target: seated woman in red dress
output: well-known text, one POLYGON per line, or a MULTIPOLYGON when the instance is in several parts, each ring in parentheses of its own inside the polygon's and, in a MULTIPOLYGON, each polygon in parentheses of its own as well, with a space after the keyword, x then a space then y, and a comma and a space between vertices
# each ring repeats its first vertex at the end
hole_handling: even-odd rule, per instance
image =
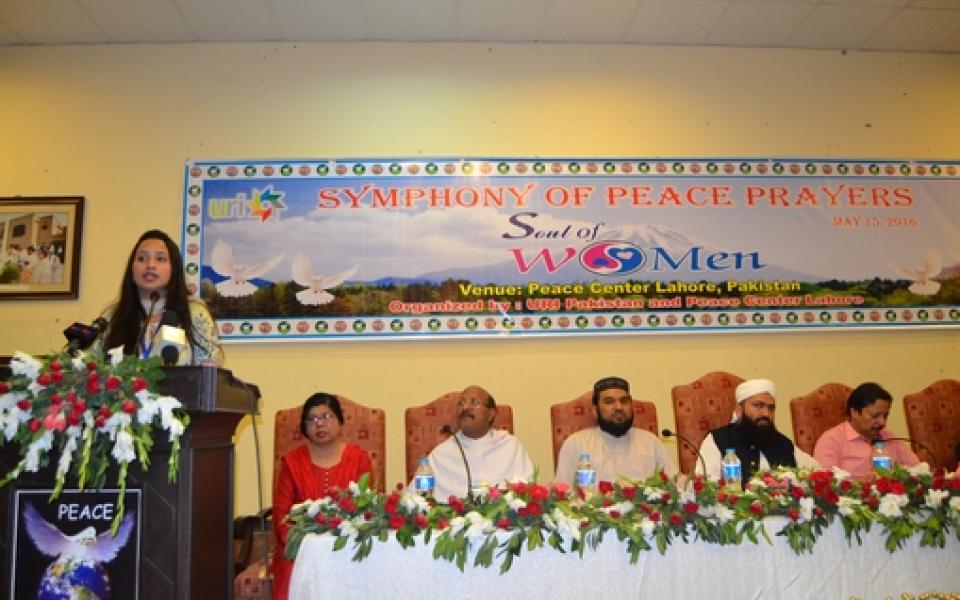
POLYGON ((307 442, 283 455, 273 501, 273 523, 276 545, 272 566, 274 576, 273 593, 274 600, 286 600, 294 562, 285 558, 284 550, 290 525, 286 520, 292 506, 303 501, 329 496, 333 490, 346 488, 350 482, 356 481, 365 473, 372 473, 371 459, 364 450, 341 439, 341 430, 344 420, 341 405, 335 396, 321 392, 312 395, 304 404, 301 415, 300 428, 307 442))

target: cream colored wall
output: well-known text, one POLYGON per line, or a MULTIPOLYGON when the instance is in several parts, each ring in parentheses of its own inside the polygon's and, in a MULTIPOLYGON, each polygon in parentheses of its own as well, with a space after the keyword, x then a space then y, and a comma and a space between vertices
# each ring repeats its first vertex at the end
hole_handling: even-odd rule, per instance
MULTIPOLYGON (((185 159, 430 155, 775 156, 960 158, 960 56, 839 52, 561 45, 275 45, 271 44, 0 48, 0 195, 83 194, 87 200, 80 300, 0 303, 0 354, 47 351, 62 344, 60 332, 71 320, 90 321, 114 296, 129 247, 142 230, 158 226, 179 237, 183 168, 185 159)), ((599 377, 616 373, 633 381, 634 396, 656 401, 662 425, 673 425, 670 388, 714 369, 777 380, 781 401, 779 428, 790 431, 787 399, 829 381, 879 380, 898 398, 944 376, 960 377, 957 330, 915 332, 695 335, 495 340, 228 346, 228 368, 262 388, 264 418, 258 421, 265 455, 264 478, 269 481, 273 411, 298 403, 317 389, 337 392, 388 411, 388 482, 403 479, 403 409, 476 381, 515 408, 516 429, 544 476, 552 475, 548 404, 575 397, 599 377)), ((244 514, 257 509, 252 430, 248 419, 238 431, 237 510, 244 514)), ((893 428, 906 432, 899 402, 894 409, 893 428)))

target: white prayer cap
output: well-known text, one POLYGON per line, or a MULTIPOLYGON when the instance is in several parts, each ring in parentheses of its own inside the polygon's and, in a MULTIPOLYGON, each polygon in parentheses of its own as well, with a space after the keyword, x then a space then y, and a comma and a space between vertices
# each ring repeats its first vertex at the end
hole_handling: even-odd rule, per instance
POLYGON ((764 393, 768 393, 775 398, 776 394, 774 383, 766 379, 753 379, 742 382, 735 390, 735 397, 738 404, 753 396, 764 393))

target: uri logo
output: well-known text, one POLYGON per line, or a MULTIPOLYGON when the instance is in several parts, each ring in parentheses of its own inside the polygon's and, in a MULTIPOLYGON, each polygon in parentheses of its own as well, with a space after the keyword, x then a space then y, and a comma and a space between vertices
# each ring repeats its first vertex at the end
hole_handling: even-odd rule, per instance
POLYGON ((280 212, 287 208, 283 201, 283 192, 274 192, 271 186, 267 186, 262 191, 255 188, 253 190, 249 216, 252 218, 260 218, 261 222, 265 222, 272 217, 279 220, 280 212))
POLYGON ((591 244, 582 250, 579 257, 582 267, 598 275, 621 275, 630 273, 639 269, 645 263, 645 256, 642 250, 629 242, 621 241, 602 241, 591 244))

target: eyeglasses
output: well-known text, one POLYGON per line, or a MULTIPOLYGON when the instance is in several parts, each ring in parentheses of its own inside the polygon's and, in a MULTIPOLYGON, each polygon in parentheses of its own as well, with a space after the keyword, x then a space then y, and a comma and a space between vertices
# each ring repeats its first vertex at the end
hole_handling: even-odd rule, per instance
POLYGON ((316 425, 322 422, 326 423, 330 421, 336 417, 333 412, 329 412, 318 415, 311 415, 306 418, 306 422, 311 425, 316 425))
POLYGON ((468 407, 474 408, 478 408, 484 406, 488 406, 488 403, 484 401, 477 398, 469 399, 464 399, 462 398, 457 401, 457 406, 461 408, 468 407))

